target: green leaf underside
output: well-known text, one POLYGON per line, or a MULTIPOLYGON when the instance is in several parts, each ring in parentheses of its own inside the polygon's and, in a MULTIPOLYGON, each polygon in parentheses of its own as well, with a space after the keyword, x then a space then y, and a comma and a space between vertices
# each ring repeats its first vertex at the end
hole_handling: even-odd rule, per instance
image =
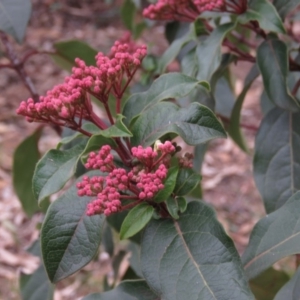
POLYGON ((288 64, 288 52, 287 47, 285 43, 279 40, 273 39, 263 42, 259 47, 257 53, 257 63, 263 78, 264 87, 267 94, 270 100, 279 107, 294 112, 299 111, 299 106, 297 101, 291 94, 287 86, 288 64))
POLYGON ((242 258, 246 274, 249 279, 253 278, 282 258, 298 253, 300 248, 300 225, 299 221, 300 201, 300 192, 298 192, 290 198, 282 207, 260 220, 255 226, 251 234, 249 243, 242 258))
POLYGON ((168 199, 169 195, 170 196, 174 189, 178 172, 179 171, 178 167, 173 167, 168 170, 168 172, 167 177, 164 182, 164 188, 157 193, 154 198, 154 201, 160 203, 158 202, 162 202, 168 199))
POLYGON ((55 43, 54 45, 55 51, 56 49, 56 54, 51 55, 55 62, 62 68, 70 72, 75 63, 75 58, 79 58, 83 60, 87 65, 96 65, 95 57, 98 52, 87 44, 78 40, 71 40, 55 43))
POLYGON ((30 17, 31 11, 31 0, 0 0, 0 30, 12 36, 20 43, 21 43, 23 39, 25 34, 28 21, 30 17))
POLYGON ((188 168, 187 168, 180 169, 177 179, 176 184, 174 191, 175 196, 184 196, 188 194, 192 191, 193 191, 195 187, 199 184, 201 179, 201 175, 196 172, 192 169, 188 168))
POLYGON ((287 111, 278 108, 274 108, 263 119, 256 137, 254 163, 254 177, 258 190, 262 196, 267 213, 269 213, 279 208, 298 190, 300 190, 300 154, 298 150, 300 142, 300 126, 299 122, 300 117, 300 113, 293 114, 287 111))
POLYGON ((124 107, 123 114, 126 118, 124 121, 127 126, 132 122, 134 118, 146 111, 151 107, 156 104, 166 99, 173 98, 177 99, 183 97, 187 95, 199 84, 209 89, 209 86, 207 82, 200 82, 195 79, 179 73, 169 73, 161 76, 153 82, 150 88, 146 92, 138 93, 134 94, 129 98, 124 107))
POLYGON ((133 236, 134 235, 143 229, 146 225, 151 219, 154 211, 154 208, 147 203, 143 203, 139 204, 130 210, 128 214, 125 218, 122 224, 120 231, 120 238, 122 239, 126 239, 133 236))
POLYGON ((241 149, 246 152, 249 152, 249 150, 245 139, 241 130, 240 123, 240 118, 242 106, 246 95, 254 80, 258 77, 259 73, 259 71, 256 65, 254 65, 247 76, 245 80, 244 87, 241 93, 238 97, 232 110, 228 131, 228 132, 232 138, 241 149))
MULTIPOLYGON (((272 268, 269 268, 257 277, 253 279, 250 281, 250 285, 251 289, 255 296, 256 300, 274 300, 274 298, 277 293, 284 284, 289 281, 289 277, 285 272, 276 270, 272 268)), ((287 300, 290 298, 285 298, 281 300, 287 300)), ((292 300, 292 298, 289 299, 292 300)))
POLYGON ((160 298, 151 291, 147 284, 144 280, 122 281, 116 288, 110 291, 103 293, 97 293, 89 295, 83 298, 83 300, 160 300, 160 298))
POLYGON ((231 239, 225 234, 224 230, 216 218, 213 210, 201 202, 190 202, 185 213, 181 215, 178 221, 168 219, 152 220, 145 229, 141 246, 141 264, 143 275, 151 289, 153 290, 165 300, 227 299, 233 300, 254 299, 245 280, 239 256, 235 248, 231 239))
POLYGON ((284 19, 290 11, 291 11, 295 8, 300 4, 300 0, 274 0, 273 3, 273 4, 276 8, 280 16, 284 19))
POLYGON ((21 142, 21 143, 17 148, 14 153, 13 166, 13 185, 22 205, 23 210, 25 211, 28 216, 32 216, 38 209, 38 205, 31 187, 32 185, 32 179, 34 172, 35 167, 40 157, 40 154, 38 148, 38 143, 41 133, 41 128, 39 128, 31 135, 21 142))
POLYGON ((38 163, 36 167, 35 172, 33 176, 33 187, 34 195, 40 204, 45 198, 58 191, 59 191, 74 174, 76 170, 77 162, 81 153, 84 149, 86 145, 80 144, 68 150, 62 151, 53 149, 46 153, 43 157, 38 163))
POLYGON ((54 287, 49 280, 44 267, 42 264, 34 273, 29 275, 21 273, 20 278, 20 290, 22 298, 22 299, 27 300, 38 300, 42 299, 47 300, 52 300, 53 298, 54 287))
POLYGON ((198 61, 198 68, 197 79, 200 80, 210 81, 211 77, 220 65, 222 58, 221 48, 222 42, 228 32, 234 28, 236 24, 234 23, 227 23, 217 27, 205 41, 201 43, 197 46, 196 53, 198 61))
POLYGON ((138 118, 134 124, 131 130, 133 134, 131 141, 133 145, 137 145, 148 146, 152 144, 157 140, 167 134, 171 133, 180 136, 188 145, 195 145, 206 142, 215 138, 223 138, 227 136, 223 128, 211 110, 204 106, 197 103, 192 103, 186 108, 180 108, 175 104, 168 102, 163 102, 157 104, 149 109, 138 118))
MULTIPOLYGON (((86 216, 86 206, 91 201, 91 197, 79 197, 77 194, 77 187, 74 185, 54 202, 50 206, 47 212, 41 231, 41 246, 45 267, 51 282, 55 283, 71 275, 89 263, 97 253, 101 238, 101 230, 104 219, 104 215, 86 216)), ((97 172, 90 172, 91 175, 97 172)), ((77 180, 81 181, 82 177, 77 180)))
POLYGON ((298 268, 298 269, 289 282, 286 283, 280 290, 274 299, 275 300, 295 300, 300 299, 300 268, 298 268))
POLYGON ((252 0, 249 2, 249 6, 246 12, 238 17, 238 22, 245 24, 252 20, 253 21, 258 21, 261 28, 268 31, 282 33, 284 34, 285 32, 284 24, 282 22, 278 13, 273 5, 267 0, 252 0))

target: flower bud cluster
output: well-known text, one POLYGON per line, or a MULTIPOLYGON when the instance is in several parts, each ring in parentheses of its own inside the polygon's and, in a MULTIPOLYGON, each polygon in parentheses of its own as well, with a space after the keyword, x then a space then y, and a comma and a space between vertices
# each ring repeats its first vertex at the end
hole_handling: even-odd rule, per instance
POLYGON ((128 85, 141 62, 147 53, 146 46, 138 46, 132 42, 130 44, 117 41, 111 49, 110 55, 106 56, 100 52, 96 55, 96 66, 87 66, 85 62, 77 57, 75 60, 75 67, 72 68, 72 74, 65 78, 64 83, 57 85, 44 96, 39 97, 39 102, 35 103, 32 98, 22 102, 17 110, 17 113, 26 117, 28 121, 33 122, 53 123, 62 126, 70 127, 76 129, 81 127, 82 119, 91 120, 92 108, 89 94, 91 94, 105 104, 108 100, 110 91, 117 96, 121 97, 127 85, 128 85), (126 76, 125 84, 123 82, 126 76))
POLYGON ((190 153, 186 153, 181 157, 179 159, 179 166, 183 168, 191 168, 193 167, 193 163, 194 155, 190 153))
POLYGON ((84 176, 82 181, 77 183, 78 193, 79 196, 92 196, 97 198, 87 205, 87 215, 103 214, 108 215, 122 210, 122 199, 129 199, 137 201, 148 200, 154 197, 156 193, 164 188, 164 181, 167 175, 168 169, 168 164, 171 154, 175 152, 175 147, 168 141, 159 145, 158 152, 149 147, 145 148, 141 146, 131 148, 132 155, 137 159, 137 164, 128 171, 122 168, 117 168, 113 162, 113 157, 111 153, 111 147, 108 145, 103 146, 98 153, 91 152, 85 165, 88 169, 98 169, 109 174, 106 176, 95 176, 91 178, 84 176))

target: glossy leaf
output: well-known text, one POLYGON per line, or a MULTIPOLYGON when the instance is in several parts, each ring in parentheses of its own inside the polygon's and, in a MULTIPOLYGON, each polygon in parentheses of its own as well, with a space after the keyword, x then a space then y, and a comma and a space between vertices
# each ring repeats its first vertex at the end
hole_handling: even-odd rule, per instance
MULTIPOLYGON (((50 205, 43 224, 41 232, 41 244, 44 263, 49 278, 51 282, 55 283, 71 275, 82 268, 92 260, 97 253, 101 238, 102 225, 105 217, 102 215, 86 216, 86 206, 91 201, 91 197, 79 197, 77 194, 77 189, 74 184, 70 189, 66 191, 63 195, 50 205)), ((90 174, 95 174, 95 172, 90 172, 90 174)), ((81 176, 78 181, 82 180, 81 176)))
POLYGON ((281 33, 285 33, 285 29, 280 17, 273 4, 267 0, 250 0, 249 2, 247 11, 243 14, 238 17, 238 22, 245 24, 251 21, 257 21, 262 29, 273 32, 281 33))
MULTIPOLYGON (((274 300, 274 298, 276 294, 280 289, 289 279, 289 277, 285 272, 276 270, 273 268, 269 268, 258 276, 250 281, 250 285, 251 289, 255 296, 256 300, 274 300)), ((281 300, 288 300, 288 298, 285 298, 281 300)))
POLYGON ((232 240, 228 237, 220 224, 217 220, 213 210, 202 202, 190 202, 186 211, 178 220, 166 219, 152 220, 145 229, 141 246, 141 264, 143 274, 150 288, 160 296, 163 300, 185 299, 194 300, 202 299, 209 300, 221 299, 240 300, 246 300, 254 299, 250 291, 244 276, 239 256, 234 247, 232 240))
POLYGON ((62 68, 71 72, 71 68, 75 65, 75 58, 79 58, 83 60, 87 65, 95 65, 96 63, 95 57, 98 52, 87 44, 83 42, 76 40, 70 40, 68 41, 60 42, 53 44, 57 54, 53 54, 52 57, 57 64, 62 68))
POLYGON ((298 190, 300 190, 300 155, 299 151, 300 135, 300 128, 299 123, 300 113, 293 114, 287 111, 277 108, 270 111, 264 118, 256 137, 254 163, 254 177, 258 190, 262 196, 267 213, 269 213, 281 207, 287 200, 291 196, 298 190))
POLYGON ((29 275, 22 273, 21 272, 20 279, 20 289, 22 300, 38 300, 42 299, 47 300, 51 300, 53 299, 54 287, 49 280, 44 267, 42 264, 34 273, 29 275))
POLYGON ((223 40, 228 32, 235 28, 235 23, 227 23, 217 27, 209 36, 205 41, 200 43, 197 47, 196 53, 198 61, 198 70, 197 79, 200 80, 209 81, 214 73, 220 65, 222 58, 221 48, 223 40))
POLYGON ((247 277, 250 279, 255 277, 279 260, 283 258, 300 252, 300 226, 299 221, 300 199, 300 192, 298 192, 290 198, 282 207, 260 220, 255 226, 251 234, 249 243, 242 257, 242 259, 247 277))
POLYGON ((177 73, 169 73, 161 76, 153 82, 150 88, 146 92, 138 93, 134 94, 129 98, 124 107, 123 114, 126 118, 124 121, 127 126, 133 121, 133 119, 153 106, 163 100, 171 98, 180 98, 185 96, 189 94, 196 86, 200 84, 209 89, 208 83, 204 82, 200 82, 194 79, 183 74, 177 73))
POLYGON ((20 43, 23 41, 27 26, 31 13, 31 0, 0 0, 0 30, 12 36, 20 43))
POLYGON ((258 76, 259 75, 259 71, 256 65, 254 65, 247 76, 244 83, 244 87, 241 93, 236 100, 235 104, 232 111, 229 126, 227 129, 228 132, 231 137, 242 150, 246 152, 250 152, 249 151, 247 144, 240 127, 240 118, 242 106, 246 95, 253 82, 258 76))
POLYGON ((53 149, 47 152, 38 163, 36 166, 32 181, 32 185, 34 194, 39 204, 47 197, 63 188, 66 183, 75 173, 77 165, 79 158, 85 147, 85 144, 80 144, 70 149, 64 151, 53 149))
POLYGON ((273 3, 273 4, 276 8, 280 16, 284 19, 288 14, 290 12, 294 9, 300 4, 300 0, 274 0, 273 3))
POLYGON ((142 230, 151 219, 154 211, 154 208, 144 201, 143 203, 139 204, 130 210, 128 214, 125 218, 122 224, 120 231, 120 238, 122 239, 126 239, 133 236, 137 233, 142 230))
POLYGON ((24 140, 21 143, 17 148, 14 153, 13 162, 13 183, 14 189, 20 200, 23 209, 29 217, 31 216, 39 209, 34 194, 32 190, 32 179, 34 172, 36 164, 40 158, 40 154, 38 148, 38 142, 40 138, 41 132, 41 128, 38 128, 33 134, 29 136, 24 140))
POLYGON ((187 207, 187 202, 185 198, 181 196, 177 197, 175 199, 177 203, 179 211, 182 213, 186 211, 187 207))
POLYGON ((188 194, 195 189, 197 185, 199 185, 201 179, 201 175, 196 172, 192 169, 188 168, 187 168, 180 169, 177 179, 176 184, 174 191, 174 194, 178 196, 184 196, 188 194))
POLYGON ((159 103, 149 109, 139 117, 132 127, 133 138, 131 140, 133 145, 138 145, 147 146, 152 144, 157 140, 167 134, 178 135, 189 145, 195 145, 206 142, 212 139, 226 137, 224 130, 212 111, 206 107, 197 103, 193 103, 185 108, 180 108, 175 104, 167 102, 159 103))
POLYGON ((103 293, 95 293, 83 298, 82 300, 118 300, 116 299, 125 300, 160 300, 150 289, 147 284, 144 280, 133 280, 131 281, 124 281, 119 284, 116 288, 110 291, 103 293))
POLYGON ((298 268, 298 269, 293 276, 290 281, 287 282, 280 290, 277 294, 274 300, 296 300, 300 298, 300 268, 298 268))
POLYGON ((169 197, 166 201, 166 206, 168 211, 172 217, 174 219, 178 219, 179 217, 178 213, 179 209, 177 201, 172 197, 169 197))
POLYGON ((118 114, 116 117, 116 119, 115 124, 106 129, 101 131, 101 135, 102 135, 105 137, 111 138, 112 137, 131 137, 132 135, 132 134, 125 125, 122 120, 123 120, 124 116, 118 114))
POLYGON ((287 47, 285 43, 279 40, 275 39, 271 39, 264 42, 259 46, 257 53, 257 63, 263 78, 264 87, 267 94, 271 101, 279 107, 294 112, 299 111, 299 105, 297 101, 291 94, 287 86, 288 64, 288 51, 287 47))
POLYGON ((180 51, 187 43, 196 38, 194 23, 192 23, 189 30, 184 35, 177 39, 175 39, 163 54, 158 63, 158 68, 157 73, 159 74, 164 73, 167 67, 178 55, 180 51))
POLYGON ((168 172, 167 177, 164 182, 164 188, 157 193, 154 198, 154 201, 158 203, 161 202, 166 201, 173 191, 175 186, 177 175, 179 170, 178 167, 173 167, 168 170, 168 172))

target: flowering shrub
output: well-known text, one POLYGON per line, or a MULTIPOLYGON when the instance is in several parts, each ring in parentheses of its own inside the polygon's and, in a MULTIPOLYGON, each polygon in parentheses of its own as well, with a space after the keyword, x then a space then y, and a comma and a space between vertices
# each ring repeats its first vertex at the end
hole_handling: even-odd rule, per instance
MULTIPOLYGON (((34 96, 20 104, 17 113, 26 117, 28 121, 67 127, 75 131, 64 137, 55 149, 48 151, 32 169, 33 195, 40 206, 45 206, 52 194, 62 190, 67 182, 70 186, 48 208, 42 226, 40 240, 42 255, 47 277, 42 266, 32 275, 35 280, 56 283, 81 269, 95 257, 100 245, 110 254, 114 266, 118 265, 112 244, 111 227, 116 231, 121 239, 128 239, 127 245, 132 256, 129 270, 120 284, 105 282, 106 292, 90 295, 83 299, 167 299, 281 300, 298 299, 300 295, 297 286, 300 274, 298 268, 290 281, 286 274, 273 268, 273 264, 286 256, 300 254, 299 205, 300 201, 299 136, 299 86, 299 38, 295 32, 299 1, 238 0, 194 1, 159 0, 142 11, 144 18, 161 21, 177 21, 165 25, 170 46, 159 59, 147 53, 147 47, 129 39, 128 35, 116 42, 107 56, 84 45, 87 57, 74 57, 74 42, 57 44, 54 56, 72 57, 73 68, 64 83, 56 86, 44 96, 34 96), (253 160, 254 178, 268 214, 255 225, 245 252, 241 258, 232 241, 216 218, 213 209, 202 201, 200 167, 209 140, 230 136, 241 149, 251 155, 242 129, 257 131, 253 160), (255 79, 261 75, 263 83, 261 107, 264 116, 259 127, 241 122, 240 115, 245 96, 255 79), (236 98, 231 88, 230 65, 242 61, 253 64, 240 93, 236 98), (150 87, 141 92, 130 93, 130 88, 140 81, 141 75, 150 87), (175 138, 193 147, 193 153, 187 153, 177 145, 175 138), (176 58, 180 67, 180 72, 165 72, 176 58), (101 106, 105 116, 96 113, 95 105, 101 106), (72 51, 66 51, 69 45, 72 51)), ((137 36, 146 23, 135 24, 135 14, 139 13, 134 1, 126 0, 121 11, 125 25, 137 36)), ((38 209, 22 200, 24 188, 19 188, 23 178, 15 172, 15 188, 29 216, 38 209)), ((15 159, 16 166, 26 144, 38 140, 41 128, 17 149, 15 159)), ((31 284, 25 277, 23 289, 32 290, 31 284)), ((20 73, 21 64, 15 64, 14 68, 20 73)), ((52 287, 47 285, 47 293, 51 294, 52 287)))

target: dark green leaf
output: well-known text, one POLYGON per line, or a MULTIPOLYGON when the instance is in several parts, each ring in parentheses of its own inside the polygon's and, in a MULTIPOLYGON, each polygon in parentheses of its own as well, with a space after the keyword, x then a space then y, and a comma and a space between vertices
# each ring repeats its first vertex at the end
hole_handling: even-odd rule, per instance
POLYGON ((13 184, 15 191, 19 198, 23 209, 28 216, 32 216, 38 209, 38 205, 32 190, 32 179, 34 172, 37 161, 38 162, 40 155, 38 148, 38 143, 41 133, 41 128, 38 128, 35 132, 24 140, 22 142, 17 148, 14 153, 13 162, 13 184))
POLYGON ((260 102, 262 113, 265 115, 271 110, 276 107, 274 104, 269 98, 266 92, 265 91, 264 89, 261 95, 260 102))
POLYGON ((130 242, 128 246, 128 250, 130 251, 130 257, 129 261, 130 263, 130 267, 134 270, 135 274, 141 278, 142 278, 142 276, 140 264, 140 246, 137 244, 133 242, 130 242))
POLYGON ((172 197, 169 197, 166 202, 167 209, 168 211, 172 217, 172 218, 177 219, 179 218, 178 211, 179 209, 177 201, 172 197))
POLYGON ((294 112, 299 110, 299 106, 296 99, 292 96, 287 86, 288 64, 288 52, 287 47, 285 43, 279 40, 273 39, 263 42, 259 47, 257 53, 257 62, 261 73, 263 78, 264 87, 267 94, 271 101, 279 107, 289 110, 294 112))
MULTIPOLYGON (((86 206, 91 201, 90 197, 79 197, 77 194, 77 187, 74 185, 54 202, 50 206, 47 212, 41 231, 41 244, 44 263, 50 280, 55 283, 71 275, 82 268, 91 261, 96 254, 100 243, 101 237, 102 226, 104 219, 103 215, 86 216, 86 206)), ((96 172, 90 172, 92 175, 96 172)), ((79 178, 79 181, 83 178, 79 178)))
POLYGON ((110 226, 107 222, 104 222, 103 226, 102 243, 103 246, 106 252, 112 257, 114 253, 114 248, 113 233, 110 226))
POLYGON ((83 60, 88 65, 96 65, 95 57, 98 52, 87 44, 83 42, 76 40, 71 40, 69 41, 60 42, 53 44, 57 54, 53 54, 52 57, 57 64, 62 68, 71 72, 71 68, 75 65, 75 58, 79 58, 83 60))
POLYGON ((187 43, 196 38, 194 23, 191 23, 190 28, 184 35, 177 39, 172 42, 172 43, 163 54, 161 58, 159 60, 158 66, 157 73, 160 74, 164 73, 167 67, 178 55, 180 51, 187 43))
POLYGON ((41 257, 41 253, 40 240, 38 239, 34 241, 29 247, 29 248, 26 249, 27 252, 35 256, 41 257))
POLYGON ((283 19, 287 16, 289 12, 296 8, 300 3, 300 1, 298 0, 274 0, 273 3, 273 4, 276 8, 279 14, 282 18, 283 19))
POLYGON ((175 198, 175 199, 177 203, 179 210, 181 213, 185 212, 187 208, 187 202, 185 198, 180 196, 178 197, 175 198))
MULTIPOLYGON (((272 268, 269 268, 269 269, 250 281, 250 287, 256 298, 256 300, 273 300, 276 294, 283 285, 289 280, 289 276, 284 272, 282 271, 278 271, 272 268)), ((284 298, 281 300, 287 300, 290 298, 284 298)), ((292 300, 292 298, 289 299, 292 300)))
POLYGON ((195 145, 203 143, 215 138, 221 138, 226 137, 226 135, 223 128, 211 110, 204 106, 194 102, 185 108, 180 108, 175 104, 167 102, 162 102, 152 107, 140 116, 134 124, 132 128, 133 137, 131 140, 133 145, 138 145, 147 146, 152 144, 157 140, 167 134, 179 135, 188 145, 195 145))
POLYGON ((177 177, 176 185, 174 190, 174 194, 178 196, 184 196, 188 194, 199 184, 201 179, 201 175, 196 172, 192 169, 188 168, 183 168, 182 170, 181 168, 177 177))
POLYGON ((158 202, 162 202, 168 199, 169 195, 170 196, 174 189, 178 172, 179 171, 178 167, 173 167, 168 170, 168 172, 167 177, 164 182, 164 188, 157 193, 154 198, 154 201, 160 203, 158 202))
POLYGON ((283 258, 300 252, 300 225, 299 221, 300 201, 300 192, 298 192, 290 198, 282 207, 260 220, 255 226, 251 234, 249 244, 244 253, 242 259, 247 277, 250 279, 256 277, 256 276, 279 260, 283 258))
POLYGON ((222 59, 221 48, 223 40, 228 32, 235 28, 235 23, 227 23, 217 27, 209 36, 204 42, 200 42, 197 48, 196 52, 198 60, 198 70, 197 79, 204 81, 209 81, 214 73, 220 65, 222 59))
POLYGON ((119 284, 116 288, 110 291, 103 293, 92 294, 88 296, 83 298, 82 300, 160 300, 160 298, 151 291, 147 284, 144 280, 133 280, 131 281, 124 281, 119 284))
POLYGON ((130 124, 132 120, 140 114, 146 111, 154 105, 166 99, 173 98, 180 98, 185 96, 189 94, 196 86, 200 84, 209 89, 208 83, 204 82, 200 82, 194 79, 183 74, 177 73, 169 73, 161 76, 153 82, 151 86, 148 91, 134 94, 129 98, 124 107, 123 114, 126 117, 125 122, 126 125, 130 124))
POLYGON ((261 28, 268 31, 281 33, 285 33, 285 29, 280 17, 277 12, 275 8, 270 1, 266 0, 250 0, 247 11, 243 14, 238 17, 238 22, 245 24, 251 21, 258 21, 261 28))
POLYGON ((122 224, 120 231, 120 238, 122 239, 126 239, 133 236, 134 235, 143 229, 146 225, 151 219, 154 211, 154 208, 144 201, 143 203, 139 204, 129 211, 128 215, 127 215, 122 224))
POLYGON ((20 279, 20 289, 22 300, 52 300, 53 298, 54 287, 49 280, 44 267, 42 264, 34 273, 29 275, 22 273, 21 272, 20 279))
POLYGON ((256 65, 254 65, 247 76, 244 83, 244 87, 241 93, 236 100, 235 104, 232 111, 229 126, 227 130, 229 134, 231 137, 242 150, 248 153, 249 151, 247 144, 240 127, 240 116, 243 103, 246 95, 254 80, 258 77, 259 73, 259 71, 256 65))
POLYGON ((115 124, 110 127, 106 129, 101 131, 101 135, 108 138, 115 137, 131 137, 132 135, 132 134, 124 124, 122 120, 125 117, 119 114, 116 117, 116 119, 115 124))
POLYGON ((298 268, 298 269, 290 281, 285 284, 280 290, 274 299, 275 300, 295 300, 300 299, 300 268, 298 268))
POLYGON ((76 170, 78 160, 85 147, 85 144, 80 144, 68 150, 62 151, 53 149, 47 152, 38 163, 36 166, 32 181, 33 190, 35 197, 38 201, 39 205, 47 197, 63 188, 66 183, 74 174, 76 170))
POLYGON ((30 17, 31 11, 31 0, 0 0, 0 30, 12 36, 20 43, 21 43, 24 37, 28 21, 30 17))
POLYGON ((258 189, 262 196, 267 213, 269 213, 281 207, 287 200, 291 196, 298 190, 300 190, 300 154, 299 150, 300 136, 300 125, 299 123, 300 113, 293 114, 287 111, 277 108, 270 111, 264 118, 256 137, 254 163, 254 178, 258 189))
POLYGON ((125 27, 131 31, 133 31, 135 22, 134 23, 134 19, 136 11, 136 7, 133 1, 131 0, 125 0, 122 6, 121 11, 121 17, 125 27))
POLYGON ((211 300, 221 299, 240 300, 247 300, 254 299, 250 291, 244 276, 240 259, 231 239, 227 236, 223 228, 217 220, 213 210, 202 202, 190 202, 186 211, 177 221, 169 219, 152 220, 145 229, 141 246, 141 261, 142 271, 145 278, 151 289, 159 295, 165 300, 183 299, 196 300, 200 299, 211 300))

